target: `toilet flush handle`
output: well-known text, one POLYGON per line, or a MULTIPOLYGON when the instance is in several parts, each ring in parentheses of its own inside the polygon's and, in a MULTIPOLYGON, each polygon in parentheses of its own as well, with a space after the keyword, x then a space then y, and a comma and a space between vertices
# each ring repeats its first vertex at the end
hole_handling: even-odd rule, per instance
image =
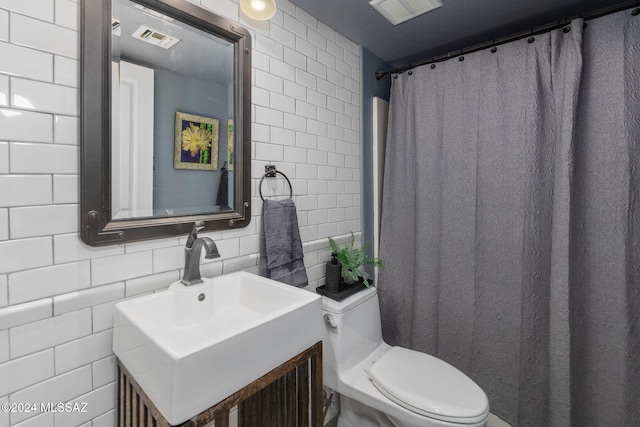
POLYGON ((332 329, 336 329, 338 327, 335 321, 331 315, 329 314, 324 314, 323 318, 327 326, 332 329))

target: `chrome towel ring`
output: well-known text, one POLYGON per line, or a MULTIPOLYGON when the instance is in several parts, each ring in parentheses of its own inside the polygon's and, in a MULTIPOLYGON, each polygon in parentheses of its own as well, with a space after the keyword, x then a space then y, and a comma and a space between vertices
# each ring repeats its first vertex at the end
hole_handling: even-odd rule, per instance
POLYGON ((285 179, 289 186, 290 190, 290 199, 293 195, 292 189, 292 185, 288 177, 283 173, 277 170, 273 164, 265 166, 266 173, 262 177, 259 183, 259 193, 262 201, 265 200, 262 193, 262 183, 265 178, 275 178, 278 173, 285 179))

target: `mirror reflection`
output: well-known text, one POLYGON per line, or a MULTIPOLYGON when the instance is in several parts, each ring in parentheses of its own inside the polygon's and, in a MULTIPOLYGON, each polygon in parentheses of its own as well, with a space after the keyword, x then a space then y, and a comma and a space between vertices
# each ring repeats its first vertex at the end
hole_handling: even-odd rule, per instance
POLYGON ((143 217, 160 217, 234 210, 234 182, 233 177, 235 144, 234 121, 234 45, 230 42, 129 0, 114 0, 112 6, 112 105, 111 188, 112 218, 116 220, 143 217))

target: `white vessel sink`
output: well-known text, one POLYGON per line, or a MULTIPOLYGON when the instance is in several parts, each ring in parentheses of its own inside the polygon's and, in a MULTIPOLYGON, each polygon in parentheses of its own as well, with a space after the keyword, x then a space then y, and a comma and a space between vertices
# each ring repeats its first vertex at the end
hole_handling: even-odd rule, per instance
POLYGON ((115 305, 113 343, 114 352, 164 416, 172 424, 179 424, 217 403, 322 339, 323 331, 320 295, 245 272, 240 272, 209 279, 204 279, 204 283, 188 287, 177 281, 165 291, 124 301, 115 305))

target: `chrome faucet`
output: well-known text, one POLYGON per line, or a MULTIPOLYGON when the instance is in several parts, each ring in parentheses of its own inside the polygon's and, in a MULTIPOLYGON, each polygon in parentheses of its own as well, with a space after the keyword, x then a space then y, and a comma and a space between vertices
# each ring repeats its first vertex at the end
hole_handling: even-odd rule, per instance
POLYGON ((183 277, 180 281, 187 286, 202 283, 200 271, 200 256, 203 246, 206 252, 205 259, 212 259, 220 257, 217 247, 213 240, 207 237, 197 238, 197 232, 204 228, 204 222, 197 220, 189 236, 185 248, 185 265, 183 277))

